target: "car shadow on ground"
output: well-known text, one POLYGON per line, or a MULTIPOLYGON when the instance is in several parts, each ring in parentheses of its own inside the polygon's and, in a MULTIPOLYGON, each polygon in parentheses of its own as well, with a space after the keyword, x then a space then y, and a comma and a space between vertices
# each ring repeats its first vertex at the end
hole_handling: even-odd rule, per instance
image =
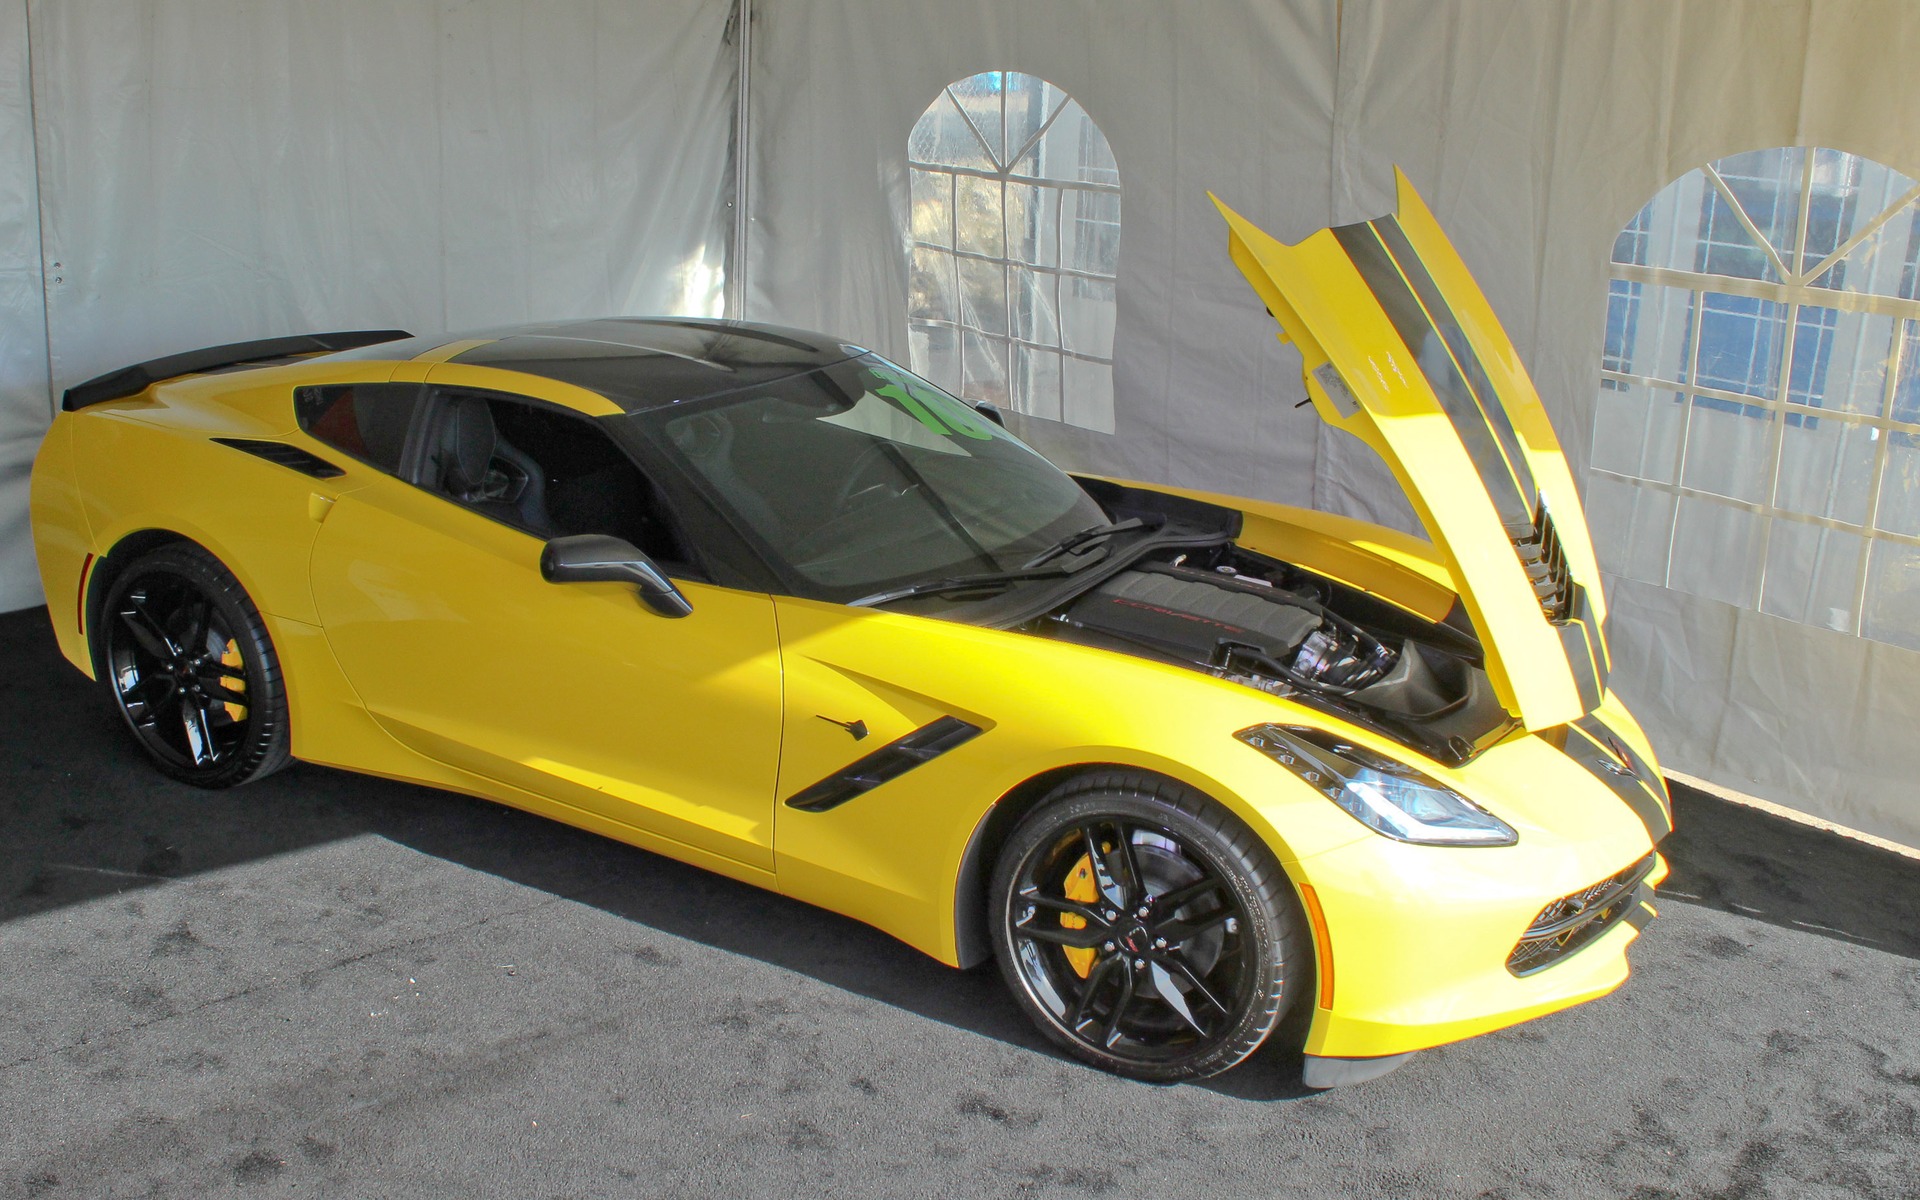
POLYGON ((1679 783, 1670 783, 1675 806, 1675 830, 1660 847, 1674 870, 1660 890, 1662 898, 1724 911, 1781 927, 1835 938, 1912 959, 1920 959, 1920 860, 1740 804, 1731 803, 1679 783))
MULTIPOLYGON (((0 681, 0 727, 11 730, 0 764, 0 831, 15 852, 0 861, 0 921, 340 839, 371 835, 677 936, 753 958, 922 1016, 1042 1053, 1056 1054, 1012 1002, 994 968, 957 972, 858 922, 637 849, 485 801, 303 764, 235 792, 206 792, 169 781, 149 768, 99 691, 58 657, 42 609, 0 616, 0 657, 17 668, 0 681)), ((1674 866, 1668 897, 1920 958, 1920 862, 1683 789, 1676 789, 1679 829, 1663 847, 1674 866)), ((1284 1100, 1312 1094, 1300 1081, 1301 1055, 1275 1049, 1202 1086, 1241 1099, 1284 1100)))

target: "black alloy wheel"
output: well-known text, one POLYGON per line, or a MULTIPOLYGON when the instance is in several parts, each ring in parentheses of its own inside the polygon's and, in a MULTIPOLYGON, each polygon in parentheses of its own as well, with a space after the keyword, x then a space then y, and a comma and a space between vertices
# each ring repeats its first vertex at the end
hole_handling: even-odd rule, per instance
POLYGON ((1302 926, 1289 881, 1261 841, 1226 809, 1168 780, 1108 772, 1073 779, 1035 809, 1014 831, 999 856, 991 897, 996 956, 1016 997, 1046 1035, 1077 1057, 1118 1073, 1153 1081, 1171 1081, 1220 1073, 1260 1047, 1309 976, 1302 926))
POLYGON ((287 706, 276 657, 261 617, 231 573, 207 552, 187 543, 174 543, 140 556, 117 574, 99 614, 100 676, 137 741, 164 773, 185 782, 209 788, 231 787, 271 773, 290 760, 287 706))

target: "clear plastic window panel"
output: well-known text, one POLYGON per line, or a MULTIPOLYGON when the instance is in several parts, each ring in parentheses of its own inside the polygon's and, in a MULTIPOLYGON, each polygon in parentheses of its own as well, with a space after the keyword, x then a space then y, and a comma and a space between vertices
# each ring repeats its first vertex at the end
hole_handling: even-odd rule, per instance
POLYGON ((1787 393, 1789 402, 1807 407, 1876 416, 1883 412, 1886 400, 1887 369, 1892 357, 1892 342, 1897 320, 1890 315, 1847 311, 1823 306, 1801 305, 1797 312, 1787 393))
POLYGON ((1920 649, 1920 546, 1877 541, 1872 545, 1861 631, 1867 637, 1912 649, 1920 649))
POLYGON ((1602 547, 1603 564, 1614 573, 1652 584, 1665 585, 1674 526, 1676 496, 1672 491, 1644 486, 1608 475, 1596 474, 1590 479, 1584 508, 1595 531, 1606 530, 1610 543, 1602 547))
POLYGON ((1768 568, 1760 611, 1842 632, 1853 632, 1855 625, 1856 584, 1861 570, 1866 539, 1858 533, 1795 522, 1773 522, 1769 535, 1768 568))
POLYGON ((913 369, 967 399, 991 401, 1026 415, 1109 433, 1113 432, 1112 353, 1121 224, 1121 185, 1110 144, 1088 113, 1066 93, 1043 79, 1017 72, 984 72, 949 85, 935 98, 909 135, 911 257, 907 313, 913 369))
POLYGON ((1808 624, 1920 649, 1920 182, 1881 163, 1829 148, 1784 147, 1733 155, 1690 171, 1651 199, 1614 239, 1586 503, 1603 566, 1609 571, 1808 624))
POLYGON ((1601 391, 1591 460, 1593 466, 1619 476, 1668 484, 1677 482, 1681 441, 1687 418, 1685 393, 1618 382, 1615 387, 1601 391))

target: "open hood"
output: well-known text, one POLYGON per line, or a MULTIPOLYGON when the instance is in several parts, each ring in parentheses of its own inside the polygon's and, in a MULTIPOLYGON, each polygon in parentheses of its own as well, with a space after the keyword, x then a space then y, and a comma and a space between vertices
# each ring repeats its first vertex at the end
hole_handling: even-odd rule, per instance
POLYGON ((1326 229, 1292 246, 1281 244, 1215 199, 1230 227, 1232 257, 1304 358, 1306 391, 1322 418, 1373 446, 1392 469, 1450 570, 1485 648, 1489 675, 1500 700, 1531 731, 1564 724, 1594 709, 1603 695, 1609 658, 1601 626, 1604 609, 1596 561, 1572 476, 1529 376, 1483 294, 1407 178, 1397 171, 1398 212, 1369 221, 1326 229))

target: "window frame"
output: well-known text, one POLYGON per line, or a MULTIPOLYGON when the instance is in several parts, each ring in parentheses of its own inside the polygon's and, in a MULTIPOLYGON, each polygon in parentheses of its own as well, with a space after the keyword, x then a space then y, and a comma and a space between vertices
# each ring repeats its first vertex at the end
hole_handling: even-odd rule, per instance
POLYGON ((1678 397, 1680 426, 1666 480, 1589 463, 1589 474, 1619 486, 1663 493, 1673 498, 1665 522, 1665 550, 1659 579, 1627 571, 1628 576, 1673 588, 1682 499, 1693 499, 1751 513, 1759 520, 1751 535, 1756 563, 1740 608, 1867 638, 1877 546, 1884 544, 1920 549, 1920 537, 1878 527, 1888 462, 1896 439, 1920 445, 1920 411, 1903 420, 1896 401, 1920 380, 1920 298, 1906 272, 1894 287, 1915 297, 1816 284, 1882 231, 1912 219, 1917 225, 1905 251, 1910 262, 1920 244, 1920 183, 1873 159, 1828 147, 1768 147, 1768 151, 1799 151, 1799 187, 1790 248, 1780 248, 1757 224, 1735 192, 1756 179, 1724 169, 1744 155, 1727 156, 1701 165, 1703 189, 1697 214, 1680 208, 1672 215, 1677 227, 1696 214, 1701 225, 1685 242, 1695 253, 1692 270, 1649 264, 1654 206, 1687 183, 1691 171, 1659 189, 1615 236, 1608 272, 1608 296, 1593 441, 1598 446, 1609 414, 1608 394, 1638 390, 1652 400, 1678 397), (1777 521, 1831 530, 1860 538, 1845 626, 1767 608, 1777 521), (1859 522, 1789 507, 1791 471, 1783 475, 1789 429, 1807 429, 1824 420, 1844 429, 1866 429, 1874 448, 1859 522), (1768 422, 1764 469, 1756 499, 1734 497, 1686 482, 1697 407, 1762 413, 1768 422), (1806 366, 1796 358, 1796 345, 1809 335, 1831 343, 1834 326, 1828 312, 1888 317, 1891 327, 1878 406, 1868 413, 1809 402, 1847 390, 1826 383, 1831 344, 1818 347, 1819 362, 1806 366), (1809 236, 1821 197, 1815 186, 1816 164, 1840 157, 1855 173, 1864 162, 1911 183, 1815 260, 1809 236), (1745 319, 1771 324, 1762 305, 1774 305, 1778 331, 1756 331, 1754 346, 1763 346, 1772 372, 1765 394, 1701 383, 1703 331, 1713 318, 1739 317, 1727 300, 1756 310, 1745 319), (1665 289, 1686 308, 1684 362, 1677 380, 1625 370, 1655 289, 1665 289), (1708 229, 1710 215, 1716 229, 1736 221, 1774 279, 1711 273, 1705 254, 1737 249, 1708 229), (1809 387, 1812 376, 1824 383, 1817 396, 1809 387), (1807 310, 1822 310, 1815 320, 1802 320, 1807 310))
MULTIPOLYGON (((918 239, 910 216, 907 231, 908 260, 922 253, 946 258, 948 295, 962 295, 962 264, 972 262, 1000 269, 1004 334, 969 324, 957 306, 950 319, 917 314, 909 297, 907 323, 910 337, 916 329, 948 331, 955 340, 959 377, 949 386, 916 363, 916 372, 968 403, 1000 399, 967 394, 966 343, 969 337, 1003 346, 1009 409, 1022 415, 1098 432, 1110 432, 1068 418, 1067 359, 1106 369, 1111 406, 1113 357, 1111 340, 1104 356, 1068 347, 1062 300, 1069 283, 1081 298, 1102 284, 1112 289, 1117 303, 1119 245, 1123 231, 1122 186, 1116 159, 1112 182, 1048 178, 1016 171, 1013 167, 1039 146, 1069 104, 1086 111, 1070 93, 1042 77, 1015 71, 979 72, 945 85, 914 123, 914 131, 935 115, 944 99, 960 112, 994 170, 915 158, 910 130, 906 158, 910 184, 916 171, 945 181, 946 244, 918 239), (1006 77, 1021 75, 1057 92, 1061 100, 1020 146, 993 150, 990 140, 980 135, 955 88, 984 74, 1006 77), (1008 235, 1006 190, 1010 184, 1060 193, 1051 213, 1054 266, 1025 262, 1012 253, 1013 239, 1008 235), (995 182, 999 187, 1000 255, 961 248, 958 181, 965 177, 995 182), (1054 326, 1051 344, 1018 335, 1016 269, 1046 278, 1054 326), (1070 221, 1075 227, 1112 226, 1115 271, 1111 274, 1068 265, 1065 235, 1070 221), (1014 380, 1018 349, 1060 356, 1061 366, 1053 397, 1036 397, 1026 389, 1016 392, 1014 380), (1114 218, 1087 214, 1079 204, 1069 217, 1067 195, 1075 192, 1113 198, 1114 218)), ((1088 113, 1086 126, 1103 141, 1111 158, 1111 142, 1088 113)), ((1087 157, 1083 130, 1081 160, 1087 157)), ((1006 103, 1004 83, 1001 101, 1003 117, 1006 103)))

